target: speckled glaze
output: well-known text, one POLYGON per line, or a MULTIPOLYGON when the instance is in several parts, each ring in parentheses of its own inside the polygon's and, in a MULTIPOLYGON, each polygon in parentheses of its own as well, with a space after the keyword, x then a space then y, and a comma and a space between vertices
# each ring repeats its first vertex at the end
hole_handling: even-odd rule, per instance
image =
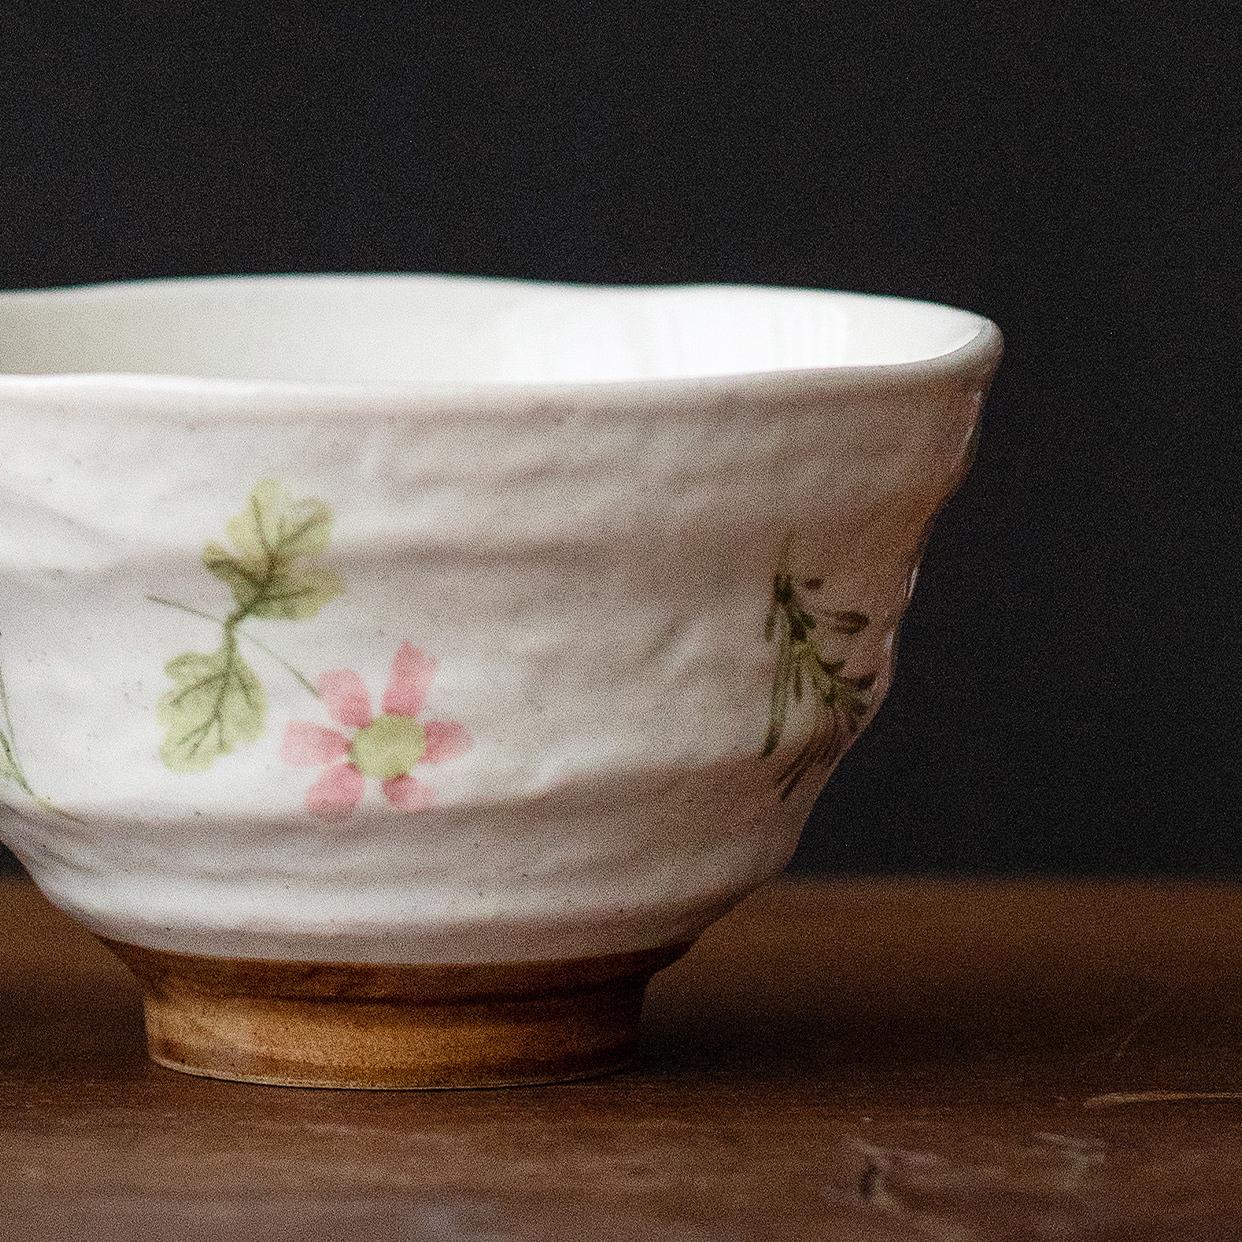
POLYGON ((284 277, 193 280, 0 295, 0 659, 10 751, 2 835, 52 901, 110 941, 167 952, 252 960, 408 964, 563 961, 681 945, 785 863, 831 765, 882 700, 929 522, 969 465, 980 407, 1001 350, 996 327, 974 315, 918 303, 822 292, 709 287, 615 290, 436 277, 284 277), (170 663, 187 653, 210 656, 230 633, 262 693, 261 711, 239 682, 236 723, 190 757, 170 742, 188 669, 170 663), (820 619, 807 668, 863 687, 839 737, 788 790, 779 778, 816 726, 780 644, 799 641, 798 600, 820 619), (305 606, 241 606, 268 524, 305 518, 279 567, 305 606), (782 666, 790 674, 777 737, 771 730, 782 666), (789 582, 777 635, 770 619, 781 571, 789 582))

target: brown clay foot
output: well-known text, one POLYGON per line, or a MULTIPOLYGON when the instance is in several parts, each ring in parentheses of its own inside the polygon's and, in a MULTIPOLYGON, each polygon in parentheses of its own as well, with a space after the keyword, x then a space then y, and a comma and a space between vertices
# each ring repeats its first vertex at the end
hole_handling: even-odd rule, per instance
POLYGON ((432 965, 382 965, 276 962, 190 956, 104 941, 129 966, 142 984, 150 1056, 162 1066, 198 1075, 273 1085, 340 1088, 466 1088, 551 1082, 606 1074, 625 1066, 635 1048, 644 991, 652 974, 678 957, 687 946, 557 962, 432 965))

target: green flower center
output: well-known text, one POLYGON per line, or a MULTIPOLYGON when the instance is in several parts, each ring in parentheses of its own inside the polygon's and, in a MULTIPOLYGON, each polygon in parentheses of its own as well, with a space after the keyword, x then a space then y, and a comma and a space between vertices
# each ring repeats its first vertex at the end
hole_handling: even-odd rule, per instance
POLYGON ((383 715, 355 734, 350 753, 350 762, 367 777, 385 780, 408 774, 425 753, 426 743, 424 728, 416 719, 403 716, 383 715))

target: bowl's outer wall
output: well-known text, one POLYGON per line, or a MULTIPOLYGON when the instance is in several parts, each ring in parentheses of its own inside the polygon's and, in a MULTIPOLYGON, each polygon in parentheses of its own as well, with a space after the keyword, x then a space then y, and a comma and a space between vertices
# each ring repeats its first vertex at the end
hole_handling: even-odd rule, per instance
POLYGON ((847 658, 846 673, 877 672, 874 705, 888 686, 893 644, 930 519, 967 467, 980 405, 1000 350, 995 340, 928 367, 893 368, 884 376, 654 391, 621 386, 475 401, 378 393, 323 396, 112 382, 0 400, 0 655, 16 776, 0 782, 4 838, 53 901, 107 937, 151 947, 240 957, 412 962, 558 959, 682 942, 786 861, 827 771, 821 766, 784 801, 776 777, 811 728, 808 700, 792 704, 778 753, 763 757, 777 647, 764 636, 776 558, 792 534, 792 568, 818 609, 865 612, 871 622, 859 635, 824 636, 825 654, 847 658), (169 690, 168 660, 221 646, 219 623, 151 601, 153 595, 221 619, 236 605, 227 583, 204 568, 204 545, 230 543, 226 527, 265 479, 331 510, 330 543, 295 564, 335 573, 342 592, 301 620, 246 618, 237 647, 263 688, 265 710, 253 737, 200 772, 175 771, 162 760, 159 701, 169 690), (461 726, 455 755, 415 765, 405 808, 389 802, 379 778, 343 775, 334 786, 357 807, 326 819, 307 805, 308 791, 329 767, 302 766, 312 733, 288 729, 301 721, 352 739, 353 732, 254 639, 312 682, 335 670, 356 672, 376 710, 404 643, 437 662, 400 710, 461 726))

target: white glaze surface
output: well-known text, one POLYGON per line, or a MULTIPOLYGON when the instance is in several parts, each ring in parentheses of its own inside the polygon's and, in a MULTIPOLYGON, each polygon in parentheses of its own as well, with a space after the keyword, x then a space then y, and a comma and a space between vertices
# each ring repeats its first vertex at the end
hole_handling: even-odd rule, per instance
POLYGON ((687 938, 786 861, 826 770, 781 802, 773 775, 805 732, 795 711, 777 755, 762 757, 775 659, 763 632, 776 557, 791 532, 801 573, 824 577, 823 606, 866 612, 872 623, 846 646, 850 669, 876 669, 878 704, 928 521, 964 470, 983 393, 999 356, 999 335, 984 319, 920 304, 796 290, 600 291, 449 278, 328 278, 180 282, 1 296, 0 417, 0 662, 25 778, 55 811, 5 781, 3 835, 53 901, 102 934, 151 947, 248 957, 415 962, 558 958, 647 947, 687 938), (327 822, 306 808, 311 771, 285 762, 281 737, 295 721, 336 727, 323 705, 261 652, 248 656, 267 690, 264 732, 197 773, 170 769, 160 756, 164 663, 181 652, 211 650, 212 624, 149 601, 153 594, 217 615, 228 611, 229 595, 201 558, 263 479, 331 508, 331 542, 321 559, 344 589, 308 620, 248 619, 245 630, 309 676, 356 670, 378 708, 396 650, 406 642, 438 661, 422 715, 464 725, 472 744, 461 755, 415 769, 435 803, 413 811, 391 804, 372 780, 354 814, 327 822))

